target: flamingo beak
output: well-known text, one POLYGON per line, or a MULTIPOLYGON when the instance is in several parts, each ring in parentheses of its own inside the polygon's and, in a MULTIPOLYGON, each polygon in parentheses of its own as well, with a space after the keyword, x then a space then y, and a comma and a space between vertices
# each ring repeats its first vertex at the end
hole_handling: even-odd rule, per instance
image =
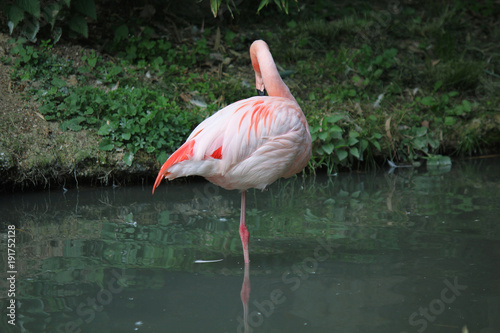
POLYGON ((263 90, 256 89, 257 91, 257 95, 260 96, 265 96, 265 89, 263 90))

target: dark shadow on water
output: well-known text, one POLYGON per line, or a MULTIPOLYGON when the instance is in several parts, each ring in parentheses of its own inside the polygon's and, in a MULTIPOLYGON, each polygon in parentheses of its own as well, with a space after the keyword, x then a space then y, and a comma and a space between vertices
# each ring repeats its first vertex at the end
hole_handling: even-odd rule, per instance
POLYGON ((163 184, 153 196, 150 187, 107 188, 20 194, 0 197, 1 228, 2 288, 9 289, 7 243, 9 226, 15 226, 15 298, 2 293, 0 304, 2 311, 1 332, 347 332, 461 332, 465 325, 469 332, 498 332, 500 328, 500 226, 499 222, 500 161, 491 159, 459 162, 446 172, 396 168, 393 173, 340 174, 336 177, 322 176, 281 180, 265 191, 249 191, 247 198, 247 222, 250 233, 250 261, 247 285, 238 230, 240 195, 235 191, 227 191, 205 182, 163 184), (8 325, 7 306, 12 298, 16 303, 16 327, 8 325), (219 260, 223 261, 197 264, 196 260, 219 260))

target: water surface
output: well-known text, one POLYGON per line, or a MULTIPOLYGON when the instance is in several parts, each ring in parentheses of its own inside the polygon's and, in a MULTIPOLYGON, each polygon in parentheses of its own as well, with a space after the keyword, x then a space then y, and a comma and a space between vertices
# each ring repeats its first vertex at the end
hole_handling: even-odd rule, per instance
MULTIPOLYGON (((9 226, 15 226, 15 298, 1 293, 1 332, 416 332, 471 332, 500 332, 500 159, 479 159, 454 163, 452 170, 397 169, 390 173, 386 170, 374 173, 348 173, 335 176, 298 177, 277 182, 266 191, 249 191, 247 198, 247 222, 250 233, 249 299, 246 317, 240 296, 245 270, 238 231, 240 196, 237 191, 226 191, 208 183, 194 179, 187 182, 163 183, 153 196, 151 186, 112 188, 100 188, 7 195, 0 196, 2 276, 10 276, 7 252, 9 226), (11 299, 16 301, 16 327, 8 324, 8 306, 11 299), (217 262, 200 264, 195 260, 221 260, 217 262)), ((8 279, 2 278, 2 289, 9 290, 8 279)))

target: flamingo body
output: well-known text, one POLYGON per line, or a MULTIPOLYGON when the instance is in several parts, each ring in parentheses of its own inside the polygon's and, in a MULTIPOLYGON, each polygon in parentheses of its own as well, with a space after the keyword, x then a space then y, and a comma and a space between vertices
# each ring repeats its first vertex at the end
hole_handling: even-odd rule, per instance
POLYGON ((248 263, 248 232, 245 225, 245 191, 250 188, 262 189, 281 177, 287 178, 301 171, 307 164, 311 155, 311 138, 306 119, 298 104, 280 77, 266 42, 255 40, 250 49, 252 64, 256 74, 256 86, 259 91, 267 90, 270 96, 256 96, 230 104, 202 122, 196 127, 186 141, 164 164, 158 174, 153 188, 153 192, 164 177, 170 180, 180 177, 195 175, 203 176, 211 182, 226 189, 235 189, 242 190, 242 207, 240 225, 240 230, 245 256, 245 262, 248 263))
POLYGON ((280 177, 289 177, 302 170, 307 164, 310 157, 310 136, 305 118, 297 104, 285 98, 279 97, 258 96, 246 99, 229 105, 198 125, 189 137, 184 145, 179 148, 162 167, 155 183, 156 188, 163 178, 172 179, 185 176, 194 175, 203 176, 213 183, 226 189, 246 190, 250 188, 263 189, 280 177))

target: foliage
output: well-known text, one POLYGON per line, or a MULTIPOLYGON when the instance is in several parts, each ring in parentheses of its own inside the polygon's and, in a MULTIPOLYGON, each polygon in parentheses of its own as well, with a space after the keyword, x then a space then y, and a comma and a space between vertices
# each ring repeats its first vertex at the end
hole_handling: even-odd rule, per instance
POLYGON ((198 39, 195 43, 193 48, 189 48, 185 43, 176 47, 170 42, 166 40, 154 38, 155 30, 150 27, 145 27, 138 32, 128 28, 127 25, 120 25, 115 30, 113 42, 108 47, 108 51, 125 60, 142 68, 149 67, 160 75, 167 71, 180 71, 201 61, 209 54, 205 38, 198 39))
MULTIPOLYGON (((284 11, 287 15, 289 10, 289 0, 273 0, 274 4, 280 9, 278 10, 284 11)), ((213 16, 217 17, 220 8, 222 4, 222 0, 210 0, 210 6, 213 16)), ((238 9, 234 1, 230 0, 226 0, 226 5, 232 16, 233 15, 233 11, 238 9)), ((257 12, 259 12, 271 2, 271 0, 261 0, 258 7, 257 12)), ((295 0, 296 2, 299 0, 295 0)))
MULTIPOLYGON (((177 103, 166 98, 159 91, 151 91, 145 88, 124 87, 108 92, 98 88, 83 87, 75 89, 69 94, 56 106, 54 102, 47 102, 40 108, 40 112, 46 115, 47 120, 58 120, 62 130, 78 131, 87 128, 99 128, 97 133, 103 137, 98 148, 107 151, 126 148, 125 162, 130 166, 134 156, 141 148, 148 153, 153 153, 161 159, 165 159, 165 150, 172 151, 181 144, 191 129, 199 120, 198 116, 178 111, 177 103)), ((54 82, 54 86, 48 93, 58 95, 56 91, 66 86, 63 80, 54 82)))
MULTIPOLYGON (((374 149, 381 151, 380 141, 382 134, 373 131, 367 121, 365 129, 355 125, 348 115, 333 115, 322 118, 318 123, 315 121, 310 121, 310 129, 311 135, 315 148, 313 156, 316 156, 312 161, 312 167, 316 168, 324 166, 328 168, 328 172, 331 173, 336 169, 341 168, 351 168, 357 163, 365 160, 365 156, 370 156, 369 162, 373 157, 368 153, 374 149)), ((369 121, 376 122, 376 117, 370 116, 369 121)))
MULTIPOLYGON (((63 32, 63 28, 69 36, 78 36, 89 37, 89 32, 88 19, 97 20, 97 13, 95 0, 51 0, 47 1, 37 0, 7 0, 2 6, 7 18, 9 31, 12 36, 15 29, 20 29, 20 33, 30 41, 35 42, 40 31, 44 29, 48 30, 52 39, 57 43, 63 32)), ((282 11, 288 14, 289 8, 289 0, 273 0, 273 3, 282 11)), ((210 0, 210 8, 215 18, 216 17, 223 2, 222 0, 210 0)), ((237 12, 238 6, 231 0, 226 0, 225 5, 233 17, 233 12, 237 12)), ((271 2, 270 0, 261 0, 256 12, 259 12, 271 2)), ((159 10, 161 4, 156 3, 156 10, 159 10)), ((136 5, 140 7, 146 4, 140 2, 136 5)))
MULTIPOLYGON (((493 146, 497 137, 484 135, 499 129, 485 120, 495 119, 500 103, 498 73, 500 66, 495 43, 488 41, 500 37, 499 27, 466 31, 459 22, 469 23, 471 11, 491 22, 499 12, 489 5, 477 6, 461 1, 442 10, 433 5, 419 6, 404 3, 381 12, 369 5, 328 3, 304 5, 299 14, 291 10, 288 16, 266 17, 259 25, 259 31, 230 30, 222 25, 216 34, 210 23, 179 43, 144 23, 112 22, 116 30, 103 49, 108 55, 90 51, 81 54, 84 64, 78 67, 51 56, 51 42, 43 41, 37 45, 17 44, 13 53, 18 79, 41 81, 37 94, 47 118, 59 121, 64 130, 88 129, 102 135, 101 148, 128 152, 127 163, 131 162, 131 156, 141 149, 163 159, 179 144, 198 121, 226 104, 253 95, 248 78, 252 76, 246 55, 251 41, 260 37, 267 41, 283 77, 301 106, 308 120, 313 141, 313 157, 310 164, 311 168, 325 168, 329 171, 374 166, 388 158, 398 162, 412 162, 431 159, 442 154, 471 155, 493 146), (154 128, 156 121, 163 121, 163 128, 177 130, 172 140, 165 139, 165 134, 154 128), (191 102, 197 97, 206 108, 193 107, 191 102), (73 75, 77 78, 77 87, 67 79, 73 75), (215 56, 225 59, 222 63, 213 60, 215 56)), ((212 9, 223 5, 224 1, 211 1, 212 9)), ((282 10, 287 10, 288 2, 279 2, 282 10)))
MULTIPOLYGON (((130 58, 138 63, 138 67, 129 66, 129 61, 125 60, 119 65, 105 61, 93 51, 82 57, 83 65, 75 68, 72 63, 49 54, 50 42, 43 42, 39 48, 24 44, 22 39, 13 43, 11 53, 16 56, 14 63, 17 69, 13 74, 24 80, 39 80, 44 83, 37 93, 38 98, 43 104, 39 109, 46 119, 58 121, 62 130, 78 131, 88 129, 96 131, 102 138, 99 148, 105 151, 117 150, 125 152, 124 160, 129 166, 132 162, 135 154, 140 150, 153 154, 162 162, 168 157, 167 152, 172 152, 182 143, 194 126, 202 120, 202 112, 188 112, 177 102, 178 98, 162 89, 165 85, 146 85, 138 80, 137 72, 147 70, 169 74, 170 84, 184 85, 190 84, 200 92, 215 101, 206 75, 191 74, 185 77, 181 59, 188 65, 196 61, 196 54, 203 54, 207 52, 201 45, 198 51, 188 55, 181 52, 166 52, 167 60, 178 64, 174 66, 161 61, 154 61, 150 65, 145 58, 147 53, 142 53, 142 44, 148 40, 137 40, 139 52, 130 58), (73 76, 73 80, 87 83, 87 85, 73 85, 68 78, 73 76), (90 73, 96 75, 95 80, 90 80, 90 73), (146 67, 139 70, 141 64, 146 67)), ((205 112, 212 112, 217 108, 217 104, 207 105, 205 112)))
MULTIPOLYGON (((370 7, 331 4, 309 14, 305 11, 298 17, 292 13, 286 29, 282 32, 287 38, 276 38, 268 34, 269 43, 282 52, 275 54, 277 62, 292 64, 302 89, 294 89, 308 118, 314 143, 312 167, 325 166, 330 169, 379 164, 376 159, 389 158, 399 161, 412 162, 444 154, 465 154, 478 153, 482 147, 492 145, 495 135, 481 138, 488 130, 480 130, 481 118, 496 114, 499 100, 493 88, 499 89, 497 75, 488 75, 498 68, 498 57, 492 52, 478 53, 479 43, 471 37, 483 31, 467 30, 468 36, 464 35, 464 24, 457 25, 457 17, 467 20, 465 1, 462 5, 451 6, 442 11, 432 6, 416 7, 406 4, 376 12, 370 7), (401 43, 401 36, 410 42, 401 43), (459 34, 463 37, 457 42, 459 34)), ((488 15, 487 20, 500 13, 487 10, 481 15, 488 15)))
POLYGON ((52 34, 52 38, 57 42, 61 36, 63 26, 67 25, 70 34, 75 33, 88 38, 88 29, 87 18, 97 20, 96 8, 94 0, 54 0, 42 3, 42 0, 11 0, 4 4, 4 9, 7 16, 9 31, 11 36, 15 28, 20 26, 21 34, 31 41, 36 41, 39 31, 45 27, 49 27, 52 34))

